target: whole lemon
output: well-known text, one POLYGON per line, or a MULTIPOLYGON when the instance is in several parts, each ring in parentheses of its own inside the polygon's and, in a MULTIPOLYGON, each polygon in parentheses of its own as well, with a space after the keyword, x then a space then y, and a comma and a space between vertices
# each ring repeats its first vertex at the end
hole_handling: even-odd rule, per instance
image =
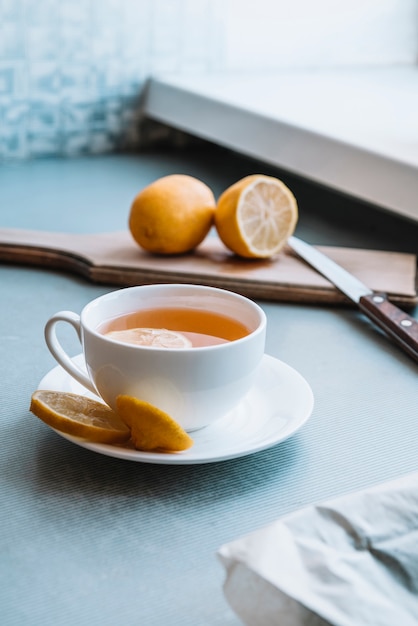
POLYGON ((175 174, 160 178, 143 189, 135 198, 131 207, 129 219, 129 229, 135 241, 144 249, 153 253, 170 255, 184 253, 192 250, 198 246, 206 236, 214 222, 216 203, 213 192, 207 185, 198 179, 187 175, 175 174))

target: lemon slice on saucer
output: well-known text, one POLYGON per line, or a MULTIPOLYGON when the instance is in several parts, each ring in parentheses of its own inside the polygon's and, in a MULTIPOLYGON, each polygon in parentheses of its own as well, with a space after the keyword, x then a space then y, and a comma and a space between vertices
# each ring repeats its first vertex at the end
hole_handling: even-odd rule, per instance
POLYGON ((131 430, 131 437, 135 447, 139 450, 153 452, 157 451, 168 452, 177 452, 185 450, 189 448, 193 445, 193 440, 176 421, 167 414, 153 405, 145 401, 126 395, 121 395, 117 397, 116 406, 118 416, 128 425, 131 430))
POLYGON ((106 337, 126 343, 137 345, 163 348, 176 349, 188 348, 192 346, 191 342, 186 336, 181 333, 165 329, 147 328, 133 328, 116 331, 110 331, 106 333, 106 337))
POLYGON ((67 392, 39 390, 32 394, 30 407, 30 411, 49 426, 58 431, 84 439, 91 442, 112 444, 123 443, 131 439, 136 449, 146 451, 180 452, 193 446, 193 441, 180 425, 167 414, 148 402, 129 396, 118 396, 116 413, 106 405, 84 396, 67 392))
POLYGON ((128 441, 130 437, 130 429, 118 415, 106 405, 84 396, 65 392, 42 390, 38 390, 32 394, 30 407, 30 411, 49 426, 59 431, 97 443, 122 443, 128 441))

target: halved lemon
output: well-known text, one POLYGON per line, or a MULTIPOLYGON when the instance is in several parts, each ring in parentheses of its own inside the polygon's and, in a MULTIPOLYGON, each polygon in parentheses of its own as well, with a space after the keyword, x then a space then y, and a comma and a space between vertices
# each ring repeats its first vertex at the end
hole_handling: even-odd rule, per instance
POLYGON ((188 348, 192 346, 192 342, 187 337, 181 333, 164 329, 144 328, 134 328, 116 331, 110 331, 106 333, 106 337, 126 343, 145 346, 166 348, 171 349, 177 349, 188 348))
POLYGON ((219 237, 228 248, 239 256, 250 258, 268 258, 277 254, 283 247, 288 239, 294 232, 298 218, 298 209, 296 199, 288 187, 279 179, 265 175, 255 174, 241 179, 223 192, 218 201, 215 216, 215 224, 219 237))
POLYGON ((130 429, 118 416, 114 411, 104 404, 78 394, 45 390, 37 390, 32 394, 30 407, 30 411, 47 424, 56 430, 85 439, 92 442, 105 443, 121 443, 130 439, 130 429))
POLYGON ((190 448, 193 444, 193 440, 173 418, 163 411, 148 402, 126 395, 121 395, 117 397, 116 404, 117 413, 124 422, 128 425, 131 430, 131 438, 136 448, 140 450, 147 451, 179 452, 190 448))

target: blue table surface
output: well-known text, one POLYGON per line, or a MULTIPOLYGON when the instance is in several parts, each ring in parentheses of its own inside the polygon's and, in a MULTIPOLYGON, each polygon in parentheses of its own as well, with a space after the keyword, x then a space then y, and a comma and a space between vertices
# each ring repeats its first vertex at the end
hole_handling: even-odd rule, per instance
MULTIPOLYGON (((79 311, 88 301, 112 288, 93 284, 75 275, 50 269, 2 264, 0 268, 0 418, 1 440, 0 471, 0 621, 3 626, 74 625, 236 626, 240 623, 223 596, 224 571, 215 553, 220 546, 304 506, 364 488, 417 470, 418 400, 417 365, 376 330, 353 308, 260 302, 268 317, 266 352, 296 368, 312 386, 316 405, 308 423, 292 438, 268 450, 234 460, 204 465, 180 466, 154 465, 118 460, 90 452, 64 440, 29 412, 30 397, 41 379, 55 364, 43 340, 43 325, 49 316, 60 309, 79 311)), ((200 177, 218 194, 236 179, 255 171, 275 171, 224 150, 200 149, 196 152, 167 149, 139 154, 11 163, 0 165, 0 227, 76 232, 101 232, 125 229, 131 200, 144 185, 165 174, 185 173, 200 177)), ((299 200, 300 213, 297 234, 311 242, 418 252, 418 224, 409 223, 290 176, 285 179, 299 200)), ((74 335, 66 336, 67 348, 75 354, 81 351, 74 335)))

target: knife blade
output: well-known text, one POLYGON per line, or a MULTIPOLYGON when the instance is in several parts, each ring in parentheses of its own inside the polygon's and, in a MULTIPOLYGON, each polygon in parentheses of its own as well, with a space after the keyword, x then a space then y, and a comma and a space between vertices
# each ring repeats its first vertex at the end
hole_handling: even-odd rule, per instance
POLYGON ((356 303, 360 310, 377 326, 382 330, 410 356, 418 362, 418 321, 409 315, 389 301, 387 294, 373 291, 359 280, 313 246, 292 235, 288 240, 288 245, 292 250, 331 282, 351 300, 356 303))

